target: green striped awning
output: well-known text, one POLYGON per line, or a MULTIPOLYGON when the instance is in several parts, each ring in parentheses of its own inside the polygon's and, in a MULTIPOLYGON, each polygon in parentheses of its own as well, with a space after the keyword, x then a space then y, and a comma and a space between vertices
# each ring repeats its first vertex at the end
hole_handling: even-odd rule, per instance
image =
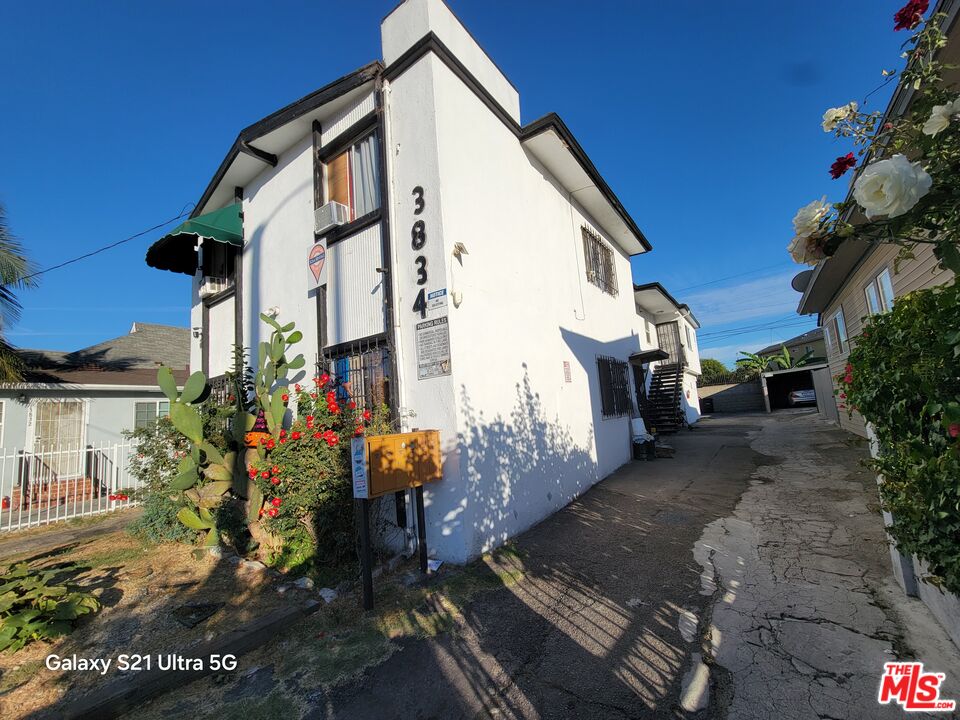
POLYGON ((146 261, 149 266, 160 269, 192 275, 196 272, 197 266, 195 248, 197 239, 209 240, 241 247, 243 243, 241 208, 240 203, 235 203, 230 206, 189 219, 155 242, 147 251, 146 261))

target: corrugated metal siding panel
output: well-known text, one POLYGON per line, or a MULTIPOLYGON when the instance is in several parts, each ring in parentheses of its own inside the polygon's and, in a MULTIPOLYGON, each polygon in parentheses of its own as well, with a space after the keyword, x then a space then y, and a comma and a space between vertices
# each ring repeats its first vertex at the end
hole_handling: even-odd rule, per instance
POLYGON ((329 247, 328 252, 327 333, 327 345, 335 345, 384 332, 383 292, 382 275, 375 270, 383 265, 381 247, 381 224, 376 224, 329 247))
MULTIPOLYGON (((867 313, 864 287, 885 267, 890 267, 895 296, 899 297, 909 292, 942 284, 949 281, 953 274, 948 271, 938 270, 931 246, 923 245, 915 250, 915 258, 900 263, 899 272, 893 272, 899 247, 891 245, 883 245, 877 247, 848 279, 842 291, 823 315, 825 323, 842 304, 849 339, 853 343, 863 330, 863 320, 867 313)), ((840 410, 840 424, 843 428, 866 438, 865 424, 862 416, 855 412, 849 417, 847 410, 840 410)), ((834 353, 829 355, 830 372, 833 378, 842 373, 846 364, 847 354, 834 353)))
POLYGON ((345 130, 375 110, 374 94, 372 92, 353 105, 345 108, 330 121, 326 122, 321 129, 321 139, 322 145, 327 145, 345 130))

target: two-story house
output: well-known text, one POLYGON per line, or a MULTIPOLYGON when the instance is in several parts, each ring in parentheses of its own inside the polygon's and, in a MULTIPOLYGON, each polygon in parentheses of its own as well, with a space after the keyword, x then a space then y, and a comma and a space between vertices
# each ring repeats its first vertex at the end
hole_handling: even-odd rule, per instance
POLYGON ((645 328, 632 283, 630 258, 650 250, 650 244, 563 121, 553 114, 523 125, 518 91, 441 0, 405 0, 381 24, 383 61, 373 62, 242 130, 212 179, 188 222, 149 248, 149 265, 192 275, 193 366, 216 378, 231 366, 233 343, 254 346, 269 333, 257 316, 264 311, 295 322, 304 335, 299 349, 348 386, 361 403, 388 403, 404 429, 439 429, 444 447, 443 481, 427 489, 428 546, 441 558, 460 562, 495 546, 552 513, 631 458, 630 417, 638 412, 630 356, 657 347, 657 335, 645 328))

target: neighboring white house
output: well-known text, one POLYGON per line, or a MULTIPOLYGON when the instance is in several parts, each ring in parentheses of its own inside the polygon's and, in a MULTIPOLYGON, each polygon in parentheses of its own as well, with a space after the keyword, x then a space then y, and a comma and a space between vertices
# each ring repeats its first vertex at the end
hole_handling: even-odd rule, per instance
MULTIPOLYGON (((272 311, 304 332, 299 349, 350 386, 364 403, 388 401, 405 429, 439 429, 444 449, 443 482, 427 488, 428 546, 443 560, 464 561, 499 544, 557 510, 631 458, 630 417, 636 414, 637 386, 628 365, 631 355, 657 347, 657 335, 646 328, 633 287, 630 259, 651 247, 565 124, 555 114, 521 125, 519 93, 441 0, 405 0, 381 23, 383 62, 373 62, 242 130, 201 198, 190 221, 156 243, 146 257, 151 266, 193 275, 191 367, 217 377, 229 368, 233 343, 253 347, 269 333, 258 314, 272 311)), ((692 315, 670 299, 667 322, 682 322, 690 375, 699 371, 692 315)), ((684 384, 691 409, 696 407, 695 379, 684 384)), ((657 324, 659 304, 644 312, 657 324)))
MULTIPOLYGON (((642 318, 643 334, 646 345, 661 349, 667 356, 656 359, 657 355, 641 353, 631 359, 634 365, 640 362, 649 363, 645 381, 645 387, 649 400, 656 402, 656 390, 665 391, 664 387, 657 387, 656 376, 675 367, 677 379, 674 403, 678 411, 682 413, 682 421, 689 425, 696 423, 700 417, 699 397, 697 381, 701 373, 700 359, 696 333, 700 325, 688 306, 675 300, 660 283, 654 282, 634 286, 634 297, 637 314, 642 318)), ((665 423, 663 415, 654 411, 651 420, 662 429, 665 423)))

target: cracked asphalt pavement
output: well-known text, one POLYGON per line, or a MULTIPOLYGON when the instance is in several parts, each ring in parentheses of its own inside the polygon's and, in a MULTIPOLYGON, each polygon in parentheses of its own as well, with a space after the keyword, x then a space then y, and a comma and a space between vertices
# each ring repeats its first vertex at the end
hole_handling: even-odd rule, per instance
POLYGON ((675 458, 631 463, 516 540, 527 573, 520 582, 482 594, 463 609, 452 629, 433 638, 407 641, 386 660, 343 685, 311 691, 298 699, 308 718, 590 718, 878 718, 906 716, 899 708, 879 706, 875 700, 884 661, 915 658, 948 675, 942 697, 960 699, 960 657, 924 607, 901 593, 891 577, 874 478, 859 462, 867 457, 865 445, 806 411, 780 414, 719 416, 669 438, 675 458))

